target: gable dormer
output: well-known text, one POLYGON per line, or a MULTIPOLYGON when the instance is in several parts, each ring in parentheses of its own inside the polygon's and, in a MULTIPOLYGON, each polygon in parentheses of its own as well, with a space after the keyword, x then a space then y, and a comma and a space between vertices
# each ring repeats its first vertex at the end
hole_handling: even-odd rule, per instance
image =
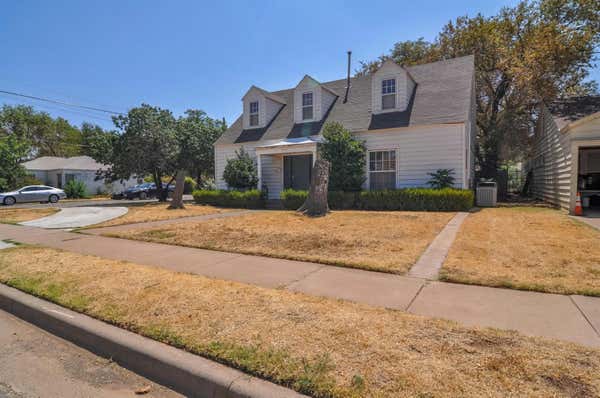
POLYGON ((376 72, 372 76, 371 84, 372 100, 372 113, 375 114, 391 112, 397 112, 406 110, 411 96, 415 87, 415 82, 405 69, 391 60, 386 60, 376 72))
POLYGON ((302 79, 298 84, 294 90, 294 122, 295 124, 319 121, 323 118, 337 97, 335 93, 329 89, 323 86, 315 79, 307 75, 302 79))
POLYGON ((285 101, 281 98, 255 86, 252 86, 244 96, 242 99, 243 105, 243 129, 254 129, 266 127, 285 104, 285 101))

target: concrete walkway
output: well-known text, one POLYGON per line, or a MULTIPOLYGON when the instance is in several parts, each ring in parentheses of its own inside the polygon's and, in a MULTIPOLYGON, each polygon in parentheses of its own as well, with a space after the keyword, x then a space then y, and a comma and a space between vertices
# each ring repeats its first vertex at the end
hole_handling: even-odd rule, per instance
POLYGON ((469 325, 516 330, 525 334, 566 340, 593 347, 600 347, 600 298, 549 294, 436 282, 431 282, 424 279, 323 265, 313 263, 260 257, 112 238, 14 225, 2 224, 0 228, 0 240, 9 239, 19 242, 35 244, 113 259, 166 268, 174 271, 191 273, 219 279, 236 281, 271 288, 282 288, 307 294, 354 301, 371 305, 406 311, 416 314, 453 320, 469 325))
POLYGON ((409 276, 433 280, 438 279, 439 272, 455 239, 457 233, 460 227, 469 214, 465 212, 459 212, 452 219, 435 238, 408 273, 409 276))
POLYGON ((592 216, 570 216, 575 220, 583 222, 599 230, 600 230, 600 213, 594 213, 594 215, 592 216))

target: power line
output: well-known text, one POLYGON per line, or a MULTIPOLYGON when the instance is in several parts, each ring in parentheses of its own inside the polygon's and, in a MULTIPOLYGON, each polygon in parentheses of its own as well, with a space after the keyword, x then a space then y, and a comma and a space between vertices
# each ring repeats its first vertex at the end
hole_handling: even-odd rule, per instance
MULTIPOLYGON (((33 107, 37 109, 42 109, 47 111, 51 111, 55 112, 59 114, 67 114, 76 115, 80 117, 94 119, 112 124, 112 120, 107 116, 102 115, 98 113, 93 113, 90 111, 81 110, 77 109, 71 109, 54 104, 43 104, 37 103, 33 100, 30 100, 26 98, 22 100, 17 99, 12 97, 6 96, 5 101, 9 101, 17 105, 20 104, 26 104, 33 107)), ((0 93, 0 98, 4 94, 0 93)))
POLYGON ((52 103, 64 106, 68 106, 78 108, 100 112, 116 115, 124 115, 124 113, 93 107, 82 105, 64 102, 41 97, 33 96, 25 94, 8 91, 4 90, 0 90, 0 93, 31 99, 46 102, 52 103))

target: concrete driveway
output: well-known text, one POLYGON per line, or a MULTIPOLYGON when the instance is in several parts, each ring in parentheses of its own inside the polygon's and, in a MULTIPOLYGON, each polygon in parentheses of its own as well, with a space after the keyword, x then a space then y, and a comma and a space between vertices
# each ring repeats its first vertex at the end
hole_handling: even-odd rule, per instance
MULTIPOLYGON (((107 199, 103 200, 91 199, 83 199, 79 200, 62 200, 55 204, 49 203, 39 203, 35 202, 31 203, 17 203, 9 208, 46 208, 48 207, 59 208, 82 207, 87 206, 98 207, 115 206, 122 207, 120 206, 142 205, 154 203, 158 203, 158 199, 151 199, 141 200, 137 199, 131 200, 117 200, 107 199)), ((185 194, 183 197, 184 202, 193 202, 193 196, 185 194)))
POLYGON ((128 212, 128 207, 74 207, 70 208, 63 208, 58 212, 49 216, 34 220, 22 222, 21 225, 52 229, 62 229, 83 227, 96 224, 122 216, 128 212))

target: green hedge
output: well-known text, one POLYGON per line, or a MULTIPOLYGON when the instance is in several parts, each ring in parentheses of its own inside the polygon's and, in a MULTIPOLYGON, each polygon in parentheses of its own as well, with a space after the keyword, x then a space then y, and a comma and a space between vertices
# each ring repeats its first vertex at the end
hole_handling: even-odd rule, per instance
POLYGON ((189 194, 193 192, 196 188, 197 183, 196 182, 193 178, 189 177, 185 177, 184 188, 184 194, 189 194))
POLYGON ((360 192, 331 191, 328 194, 328 199, 329 207, 334 210, 341 210, 354 209, 358 208, 358 201, 360 192))
MULTIPOLYGON (((328 199, 330 208, 336 210, 353 209, 376 210, 442 211, 465 211, 473 207, 474 199, 473 191, 468 190, 454 189, 450 188, 442 189, 414 188, 407 188, 403 189, 375 191, 347 192, 335 191, 329 192, 328 199)), ((284 208, 294 210, 302 205, 307 196, 307 191, 297 191, 289 189, 280 193, 284 208)))
POLYGON ((439 189, 417 188, 407 188, 403 189, 375 191, 362 191, 359 196, 358 203, 359 208, 367 210, 399 210, 422 211, 466 211, 473 207, 474 199, 473 192, 469 190, 455 189, 451 188, 439 189))
POLYGON ((264 208, 264 199, 261 191, 254 189, 256 190, 239 191, 231 190, 232 191, 222 190, 197 190, 193 192, 193 196, 196 203, 200 204, 220 206, 225 207, 248 208, 264 208))
POLYGON ((307 197, 309 191, 299 190, 287 189, 282 191, 280 195, 282 202, 284 208, 290 210, 295 210, 299 208, 303 204, 307 197))

